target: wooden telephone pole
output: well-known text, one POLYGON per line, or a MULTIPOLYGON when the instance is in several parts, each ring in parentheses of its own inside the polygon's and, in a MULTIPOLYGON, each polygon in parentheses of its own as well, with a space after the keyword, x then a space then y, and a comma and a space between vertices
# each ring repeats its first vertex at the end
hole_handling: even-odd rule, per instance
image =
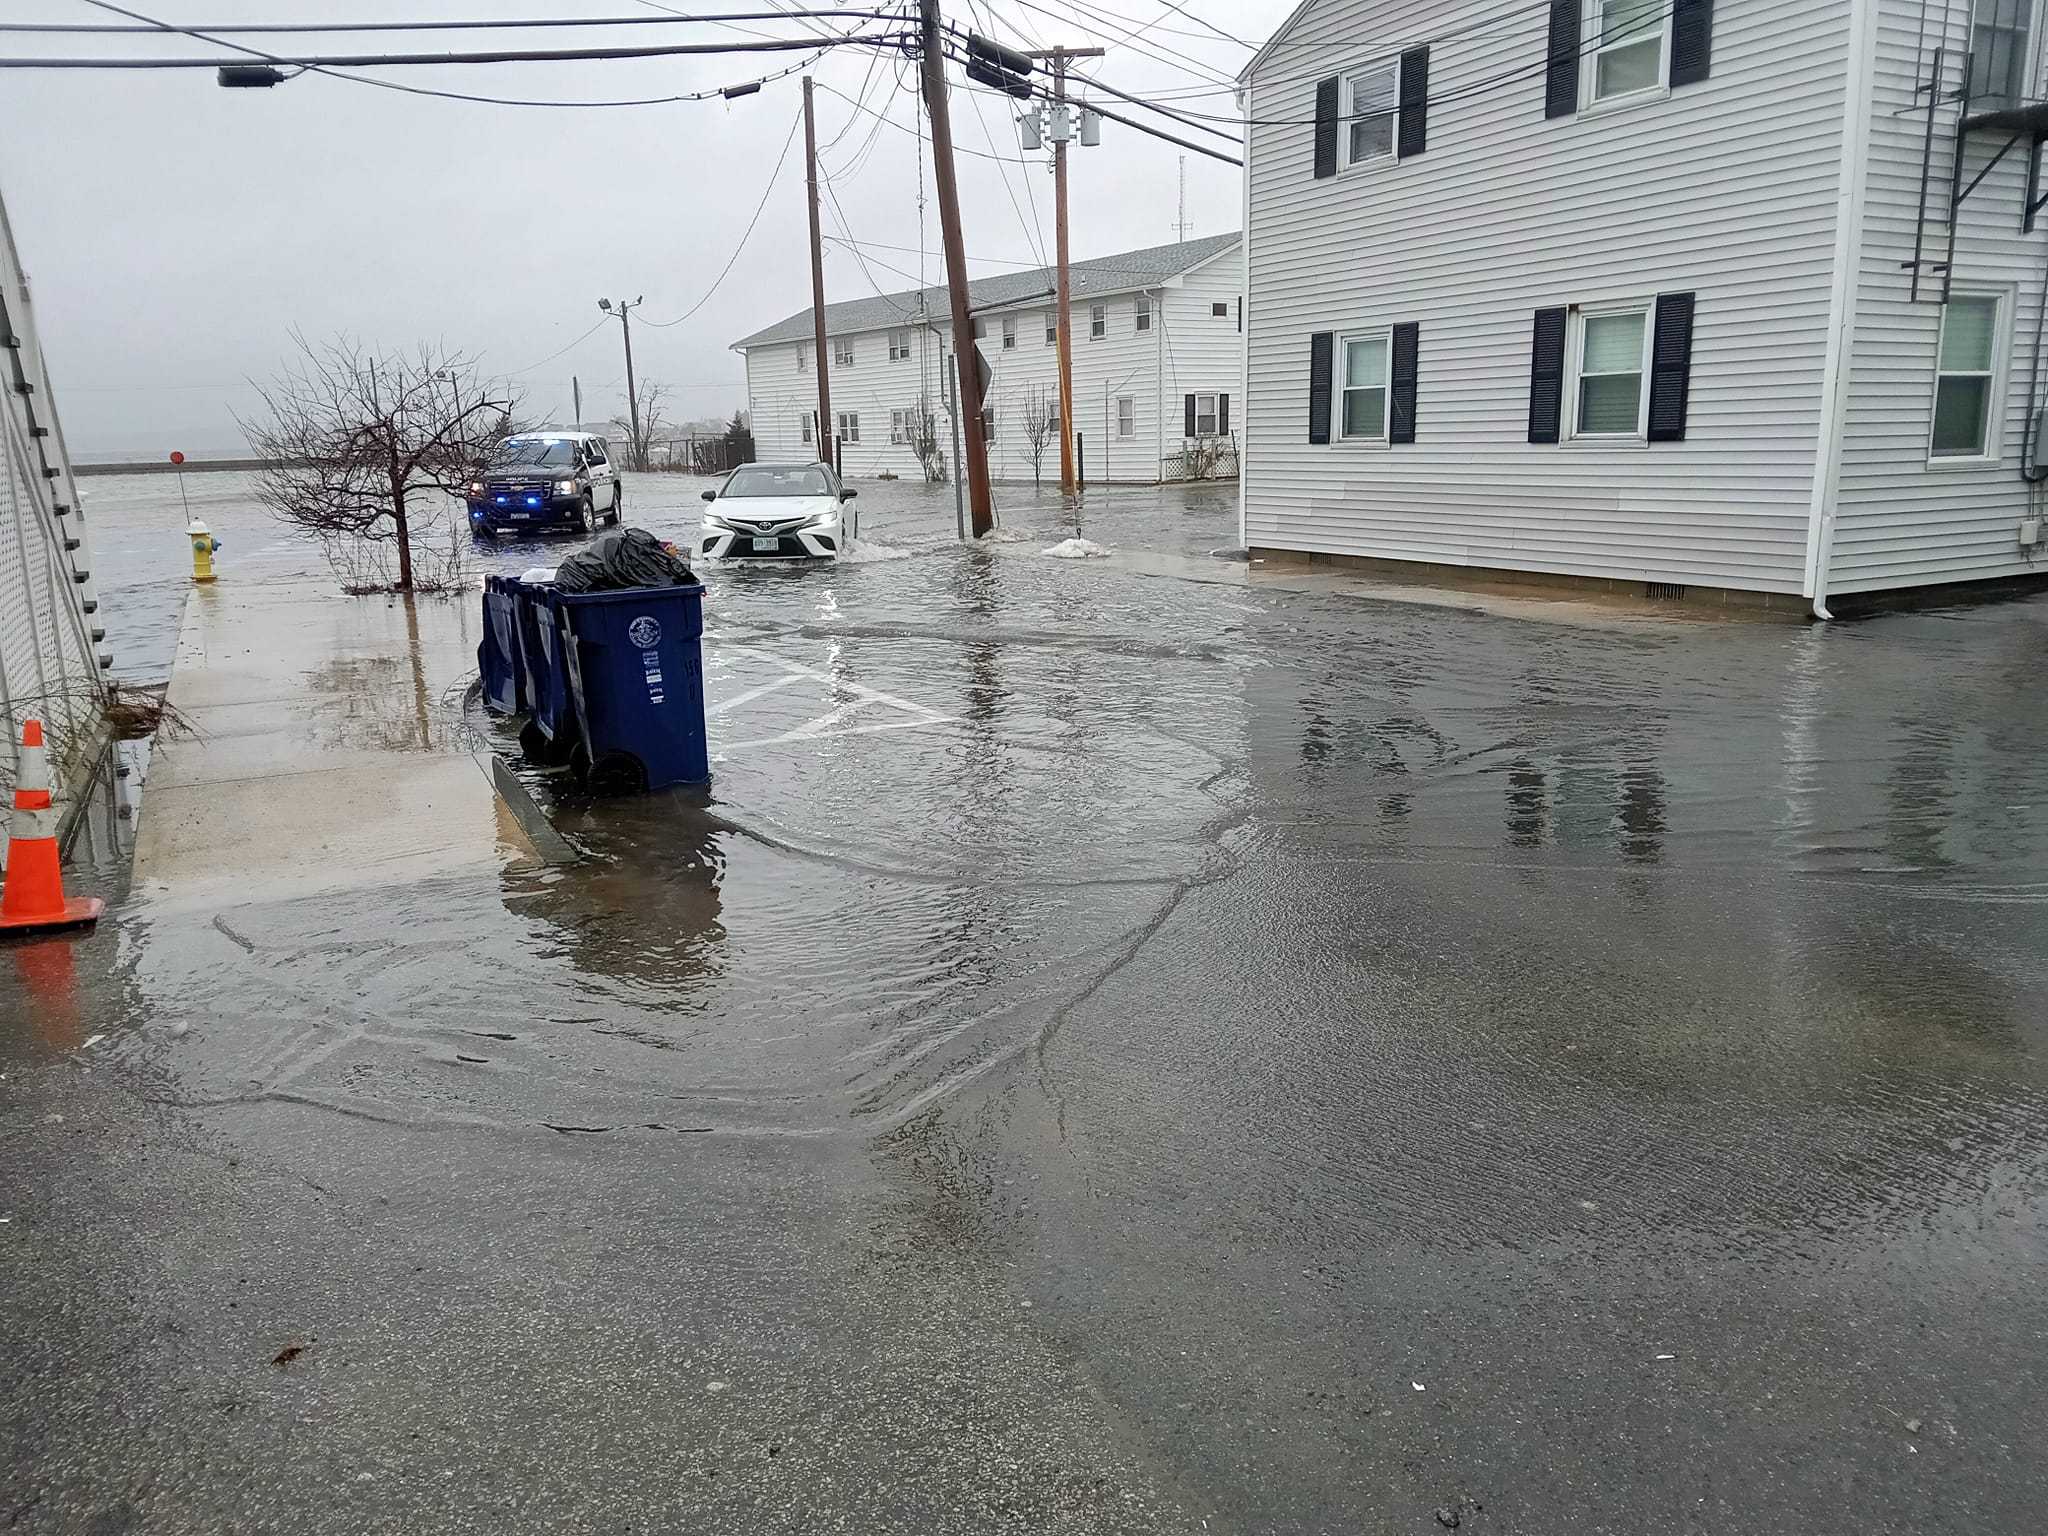
POLYGON ((1033 51, 1031 57, 1050 59, 1053 69, 1053 163, 1056 205, 1056 330, 1058 357, 1061 487, 1063 494, 1071 496, 1078 491, 1074 437, 1069 261, 1069 237, 1067 143, 1072 134, 1072 124, 1067 122, 1066 67, 1069 60, 1104 56, 1101 48, 1073 49, 1061 48, 1033 51))
POLYGON ((982 408, 982 389, 969 300, 968 279, 960 214, 937 0, 920 0, 923 92, 930 125, 935 189, 938 199, 949 291, 958 405, 965 432, 965 467, 972 535, 978 539, 994 529, 994 522, 982 408))
POLYGON ((805 75, 802 82, 807 164, 807 190, 813 305, 814 358, 817 380, 818 400, 815 444, 820 460, 837 468, 831 412, 818 184, 812 77, 805 75))

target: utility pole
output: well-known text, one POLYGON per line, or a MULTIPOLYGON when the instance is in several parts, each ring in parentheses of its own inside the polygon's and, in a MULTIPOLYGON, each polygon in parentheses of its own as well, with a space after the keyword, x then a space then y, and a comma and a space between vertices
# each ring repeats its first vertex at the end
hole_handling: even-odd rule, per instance
POLYGON ((807 191, 813 306, 814 354, 818 388, 817 446, 821 460, 835 468, 839 467, 830 401, 821 234, 812 76, 803 76, 803 102, 807 163, 807 191))
POLYGON ((1072 132, 1066 97, 1066 66, 1071 59, 1102 57, 1102 48, 1074 49, 1060 47, 1032 52, 1031 57, 1051 59, 1053 70, 1053 99, 1051 129, 1056 208, 1056 327, 1060 410, 1061 490, 1070 496, 1077 493, 1076 460, 1074 449, 1072 359, 1070 303, 1067 144, 1072 132))
POLYGON ((622 326, 629 409, 629 422, 632 435, 631 460, 635 469, 643 471, 647 468, 644 457, 630 337, 629 310, 644 302, 644 297, 637 297, 631 302, 620 300, 616 306, 609 299, 599 298, 598 307, 603 311, 616 314, 622 326))
POLYGON ((920 0, 923 90, 931 131, 934 175, 948 278, 957 393, 965 430, 966 472, 973 535, 978 538, 992 531, 994 524, 982 411, 982 391, 969 302, 968 279, 959 207, 937 0, 920 0))

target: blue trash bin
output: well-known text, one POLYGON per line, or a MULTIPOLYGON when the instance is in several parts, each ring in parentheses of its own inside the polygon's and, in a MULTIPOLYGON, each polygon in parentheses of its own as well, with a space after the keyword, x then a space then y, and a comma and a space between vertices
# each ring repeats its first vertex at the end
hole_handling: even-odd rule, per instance
POLYGON ((560 650, 583 739, 579 761, 595 786, 648 790, 710 781, 701 662, 703 585, 694 583, 671 587, 646 587, 580 594, 554 593, 549 600, 564 637, 560 650))
POLYGON ((518 735, 525 757, 546 767, 569 765, 581 739, 569 681, 560 659, 559 626, 549 606, 554 594, 552 587, 507 578, 502 589, 515 642, 514 663, 521 710, 529 717, 518 735))
POLYGON ((524 677, 514 601, 504 577, 487 577, 482 599, 482 636, 478 652, 483 701, 489 710, 501 714, 521 713, 525 707, 524 677))

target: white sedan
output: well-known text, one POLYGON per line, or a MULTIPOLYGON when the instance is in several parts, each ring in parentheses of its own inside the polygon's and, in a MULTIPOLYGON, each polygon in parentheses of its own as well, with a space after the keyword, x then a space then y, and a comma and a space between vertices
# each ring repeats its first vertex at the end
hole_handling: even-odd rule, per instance
POLYGON ((833 469, 822 463, 751 463, 734 470, 719 489, 701 493, 708 506, 697 545, 697 556, 706 559, 837 559, 857 532, 857 515, 849 505, 858 492, 843 487, 833 469))

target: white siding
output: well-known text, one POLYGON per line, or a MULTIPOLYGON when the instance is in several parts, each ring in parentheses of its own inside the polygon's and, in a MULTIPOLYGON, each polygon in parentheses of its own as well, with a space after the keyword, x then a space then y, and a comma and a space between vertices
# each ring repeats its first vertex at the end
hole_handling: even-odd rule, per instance
POLYGON ((1167 369, 1164 396, 1168 418, 1164 425, 1163 452, 1170 455, 1181 450, 1185 431, 1185 396, 1191 393, 1216 393, 1230 396, 1228 436, 1240 436, 1245 400, 1243 342, 1238 319, 1244 288, 1242 247, 1187 272, 1167 293, 1165 342, 1167 369), (1219 317, 1212 312, 1215 305, 1224 304, 1227 313, 1219 317))
MULTIPOLYGON (((2019 475, 2029 392, 2038 365, 2036 338, 2048 251, 2048 217, 2031 236, 2020 233, 2027 174, 2023 139, 1965 200, 1956 230, 1956 284, 2009 288, 2002 443, 2000 462, 1979 467, 1931 466, 1928 458, 1942 278, 1932 265, 1946 259, 1955 108, 1938 110, 1925 224, 1920 303, 1911 299, 1911 272, 1926 131, 1925 96, 1916 92, 1932 70, 1934 48, 1945 45, 1944 92, 1959 86, 1968 37, 1968 5, 1881 0, 1858 308, 1829 586, 1839 592, 2008 576, 2045 568, 2017 544, 2017 523, 2041 512, 2042 492, 2019 475)), ((1966 185, 2007 141, 2006 133, 1980 133, 1968 141, 1962 172, 1966 185)))
POLYGON ((1801 590, 1822 391, 1845 90, 1848 7, 1839 0, 1719 0, 1710 80, 1632 104, 1554 121, 1544 119, 1545 8, 1465 1, 1329 0, 1308 9, 1249 77, 1256 125, 1249 129, 1250 369, 1245 520, 1249 544, 1444 563, 1793 592, 1801 590), (1674 290, 1698 295, 1687 441, 1632 449, 1527 443, 1532 314, 1540 307, 1652 296, 1674 290), (1309 335, 1406 321, 1420 323, 1417 443, 1390 449, 1307 443, 1309 335), (1462 29, 1432 47, 1428 151, 1415 161, 1312 177, 1312 126, 1317 78, 1462 29))
MULTIPOLYGON (((1154 322, 1148 331, 1136 330, 1136 291, 1074 296, 1072 319, 1076 429, 1082 436, 1089 481, 1156 481, 1161 457, 1179 449, 1183 409, 1172 368, 1177 361, 1189 387, 1230 391, 1235 414, 1242 395, 1242 364, 1235 319, 1212 318, 1210 303, 1235 298, 1242 288, 1242 258, 1236 248, 1179 277, 1143 290, 1151 300, 1154 322), (1129 438, 1116 437, 1116 399, 1128 395, 1135 401, 1135 430, 1129 438), (1106 307, 1104 337, 1090 336, 1091 306, 1106 307)), ((846 448, 843 469, 854 478, 889 471, 908 478, 923 473, 909 447, 889 444, 890 412, 914 408, 921 393, 928 393, 950 461, 951 423, 945 411, 943 377, 951 325, 921 330, 910 320, 912 358, 890 362, 887 328, 853 333, 853 366, 831 368, 832 412, 859 412, 861 443, 846 448)), ((1045 296, 982 312, 982 350, 990 362, 996 430, 989 465, 997 481, 1030 482, 1034 475, 1024 412, 1041 396, 1057 401, 1057 348, 1044 339, 1055 306, 1045 296), (1016 320, 1016 346, 1002 346, 1004 319, 1016 320)), ((763 458, 806 456, 800 437, 801 416, 816 407, 816 373, 796 369, 797 344, 778 342, 749 347, 745 353, 757 455, 763 458)), ((1056 435, 1046 443, 1037 475, 1050 483, 1059 480, 1059 449, 1056 435)))

